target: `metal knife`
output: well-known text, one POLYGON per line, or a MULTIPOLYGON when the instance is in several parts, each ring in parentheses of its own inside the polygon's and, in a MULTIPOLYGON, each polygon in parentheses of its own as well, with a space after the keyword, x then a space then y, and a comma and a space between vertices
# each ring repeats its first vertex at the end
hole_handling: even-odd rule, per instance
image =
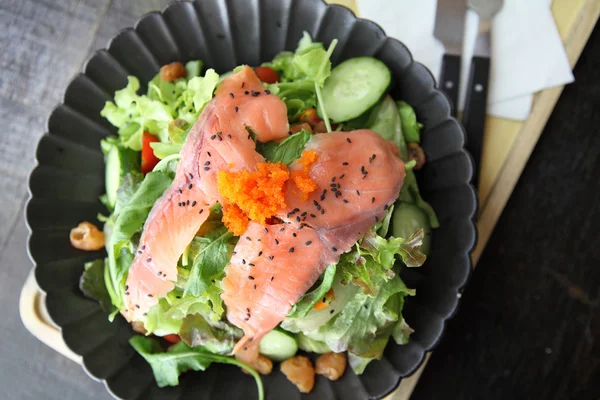
POLYGON ((469 0, 469 7, 479 14, 479 27, 469 73, 469 80, 462 120, 467 136, 467 149, 474 159, 475 167, 472 183, 477 187, 479 183, 479 175, 486 114, 491 52, 490 43, 490 35, 491 25, 494 15, 503 7, 503 0, 469 0))
POLYGON ((463 36, 465 15, 467 8, 467 0, 438 0, 437 4, 436 17, 434 31, 434 36, 443 43, 445 49, 445 53, 443 57, 439 85, 440 89, 448 96, 453 106, 452 116, 456 116, 458 101, 463 36))

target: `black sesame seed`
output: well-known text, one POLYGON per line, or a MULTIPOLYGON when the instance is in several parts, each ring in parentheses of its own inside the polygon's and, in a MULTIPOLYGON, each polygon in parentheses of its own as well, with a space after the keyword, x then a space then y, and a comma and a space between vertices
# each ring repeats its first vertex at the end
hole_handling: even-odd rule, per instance
POLYGON ((247 236, 244 238, 248 241, 251 241, 251 238, 247 236))
POLYGON ((375 216, 375 221, 378 222, 379 222, 379 220, 378 216, 375 216))
POLYGON ((288 131, 288 135, 292 136, 290 135, 294 134, 290 131, 288 131))
POLYGON ((289 250, 289 253, 293 253, 295 249, 293 248, 295 247, 291 247, 289 250))
POLYGON ((313 200, 313 204, 317 207, 319 206, 319 203, 315 200, 313 200))
POLYGON ((341 164, 345 166, 349 165, 348 162, 344 162, 341 164))
POLYGON ((331 182, 335 182, 336 178, 335 175, 331 180, 331 182))
POLYGON ((137 251, 138 254, 142 254, 142 251, 140 250, 137 251))
POLYGON ((375 201, 375 197, 372 197, 372 198, 371 202, 374 203, 375 201))
POLYGON ((218 140, 221 141, 223 140, 221 136, 217 136, 218 140))
POLYGON ((320 212, 321 216, 322 215, 325 213, 325 209, 322 209, 320 212))
POLYGON ((181 207, 182 205, 182 203, 180 202, 178 202, 178 206, 181 207))
POLYGON ((178 191, 181 195, 182 193, 182 189, 178 189, 178 191))
POLYGON ((204 171, 208 171, 212 168, 209 167, 204 167, 204 171))
POLYGON ((212 140, 214 140, 216 137, 216 135, 213 135, 209 138, 212 140))
POLYGON ((194 200, 191 205, 193 207, 197 204, 196 200, 195 202, 194 200))
POLYGON ((300 230, 304 228, 304 225, 299 225, 301 226, 297 229, 300 230))
POLYGON ((247 307, 246 310, 249 314, 250 310, 249 307, 248 309, 247 307))
POLYGON ((233 250, 232 255, 236 255, 237 253, 238 252, 234 251, 233 250))
POLYGON ((207 150, 207 154, 210 158, 211 157, 211 153, 208 151, 207 150))
MULTIPOLYGON (((244 321, 248 321, 250 319, 248 318, 244 318, 244 321)), ((247 347, 244 347, 244 351, 247 351, 247 347)))
POLYGON ((269 260, 271 260, 271 262, 274 258, 274 256, 268 256, 269 260))
POLYGON ((189 206, 190 202, 188 199, 186 202, 186 206, 189 206))
POLYGON ((299 222, 300 222, 301 218, 298 216, 296 216, 296 221, 299 222))
POLYGON ((260 95, 260 92, 254 91, 252 91, 251 95, 254 97, 256 97, 260 95))
POLYGON ((162 271, 158 271, 158 275, 161 276, 162 275, 162 271))
POLYGON ((348 203, 350 202, 346 199, 343 199, 343 202, 347 204, 348 203))
POLYGON ((234 94, 233 93, 229 93, 229 96, 232 98, 234 98, 234 94))
POLYGON ((264 253, 261 251, 259 251, 258 256, 259 257, 264 253))
POLYGON ((202 214, 204 210, 205 209, 201 209, 199 212, 199 214, 202 214))
POLYGON ((323 297, 322 302, 324 303, 328 302, 327 301, 326 297, 323 297))
POLYGON ((228 134, 227 136, 230 140, 232 138, 231 134, 228 134))
POLYGON ((127 284, 125 287, 126 292, 128 290, 129 288, 129 287, 127 284))
POLYGON ((241 87, 244 88, 245 82, 242 82, 242 83, 241 87))
POLYGON ((252 263, 247 264, 251 267, 254 267, 256 265, 252 263))
POLYGON ((193 176, 190 172, 189 175, 189 176, 191 180, 193 180, 193 176))
POLYGON ((352 143, 351 142, 350 138, 346 138, 346 140, 348 143, 352 143))
POLYGON ((302 212, 301 215, 303 217, 307 215, 307 212, 302 212))
POLYGON ((255 285, 253 285, 253 289, 256 290, 257 288, 257 286, 255 285))
POLYGON ((339 179, 343 179, 345 176, 345 174, 341 174, 339 177, 339 179))
POLYGON ((386 204, 384 206, 384 210, 387 210, 389 206, 386 204))
POLYGON ((212 163, 209 161, 207 161, 203 164, 206 166, 210 165, 212 163))
POLYGON ((140 306, 136 304, 135 307, 138 309, 140 309, 140 306))
POLYGON ((330 309, 330 314, 333 314, 335 310, 333 308, 331 311, 330 309))
POLYGON ((320 199, 322 202, 325 198, 325 195, 323 195, 325 194, 321 195, 320 199))
POLYGON ((151 298, 154 296, 151 294, 146 295, 150 298, 151 298))
POLYGON ((316 218, 316 215, 311 213, 310 216, 312 218, 316 218))
POLYGON ((149 262, 147 263, 151 262, 152 259, 151 258, 147 258, 146 262, 149 262))
POLYGON ((250 313, 247 313, 247 318, 250 318, 251 317, 250 313))
POLYGON ((235 108, 235 109, 236 114, 239 110, 239 108, 237 105, 235 108))
POLYGON ((359 197, 360 195, 360 194, 359 190, 356 190, 356 193, 359 197))
POLYGON ((268 233, 268 230, 265 226, 263 229, 265 233, 268 233))
POLYGON ((248 276, 249 281, 250 280, 254 280, 255 278, 252 276, 248 276))
POLYGON ((268 95, 271 94, 271 91, 267 89, 268 90, 263 91, 266 92, 264 93, 268 95))
POLYGON ((308 241, 304 244, 307 246, 309 246, 312 242, 313 241, 308 241))
POLYGON ((270 281, 273 281, 274 279, 273 275, 270 279, 270 281))
POLYGON ((294 237, 297 237, 297 234, 296 233, 292 233, 293 238, 294 237))
POLYGON ((242 259, 242 264, 245 265, 246 264, 246 260, 244 259, 242 259))
POLYGON ((275 244, 278 245, 279 243, 278 239, 274 239, 275 244))
POLYGON ((144 318, 146 315, 147 317, 147 313, 143 313, 144 318))
POLYGON ((283 227, 282 228, 281 227, 279 231, 282 232, 286 229, 283 227))
POLYGON ((337 252, 337 248, 336 247, 332 247, 332 250, 335 252, 337 252))
POLYGON ((247 95, 249 94, 249 91, 246 90, 244 93, 247 95))

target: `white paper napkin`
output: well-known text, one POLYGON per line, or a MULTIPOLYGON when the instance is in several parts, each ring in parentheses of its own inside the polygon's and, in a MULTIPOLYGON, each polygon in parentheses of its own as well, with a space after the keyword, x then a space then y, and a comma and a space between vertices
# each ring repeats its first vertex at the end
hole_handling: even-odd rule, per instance
MULTIPOLYGON (((492 26, 492 60, 490 80, 490 90, 488 94, 488 114, 506 118, 522 120, 527 118, 530 111, 534 93, 544 89, 572 82, 574 78, 550 9, 551 0, 504 0, 504 7, 497 15, 492 26)), ((439 77, 444 48, 433 36, 437 0, 358 0, 359 13, 362 17, 370 19, 381 25, 388 35, 398 38, 410 48, 416 60, 426 65, 436 77, 439 77)), ((462 63, 459 108, 463 107, 470 63, 478 27, 478 15, 469 9, 466 16, 462 63)))

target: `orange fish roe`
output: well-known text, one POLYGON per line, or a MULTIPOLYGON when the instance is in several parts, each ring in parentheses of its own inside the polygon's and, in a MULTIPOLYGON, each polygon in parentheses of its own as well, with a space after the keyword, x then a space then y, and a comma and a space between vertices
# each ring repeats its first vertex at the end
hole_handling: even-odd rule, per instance
POLYGON ((247 227, 249 222, 248 215, 241 210, 236 204, 232 204, 224 207, 222 221, 228 229, 232 233, 237 236, 241 236, 245 231, 247 227))
POLYGON ((314 181, 309 175, 309 169, 310 165, 316 161, 318 157, 317 153, 313 150, 304 150, 302 153, 301 158, 297 161, 304 167, 300 170, 292 171, 292 179, 298 188, 301 192, 301 200, 308 200, 308 195, 317 189, 317 185, 314 181))
POLYGON ((282 163, 258 163, 256 171, 251 172, 243 170, 237 172, 219 171, 217 178, 217 188, 224 200, 223 215, 223 221, 230 231, 239 236, 245 231, 249 219, 258 223, 263 224, 279 210, 286 206, 283 189, 285 183, 290 177, 289 171, 286 165, 282 163))

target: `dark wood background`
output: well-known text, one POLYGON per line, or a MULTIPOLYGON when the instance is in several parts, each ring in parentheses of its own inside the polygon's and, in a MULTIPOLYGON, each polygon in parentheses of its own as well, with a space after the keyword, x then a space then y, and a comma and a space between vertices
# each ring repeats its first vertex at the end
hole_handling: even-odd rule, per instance
MULTIPOLYGON (((576 82, 566 88, 464 294, 462 306, 432 358, 414 394, 415 399, 447 398, 451 399, 576 398, 580 400, 600 398, 600 312, 600 201, 600 31, 597 27, 575 70, 576 82)), ((131 26, 145 12, 161 8, 171 0, 0 0, 0 179, 0 399, 110 399, 104 387, 88 378, 81 367, 50 349, 30 335, 22 325, 18 312, 19 293, 31 266, 26 254, 27 231, 22 214, 26 198, 27 175, 34 164, 35 144, 45 130, 45 118, 60 99, 67 84, 94 50, 101 48, 123 27, 131 26)))

